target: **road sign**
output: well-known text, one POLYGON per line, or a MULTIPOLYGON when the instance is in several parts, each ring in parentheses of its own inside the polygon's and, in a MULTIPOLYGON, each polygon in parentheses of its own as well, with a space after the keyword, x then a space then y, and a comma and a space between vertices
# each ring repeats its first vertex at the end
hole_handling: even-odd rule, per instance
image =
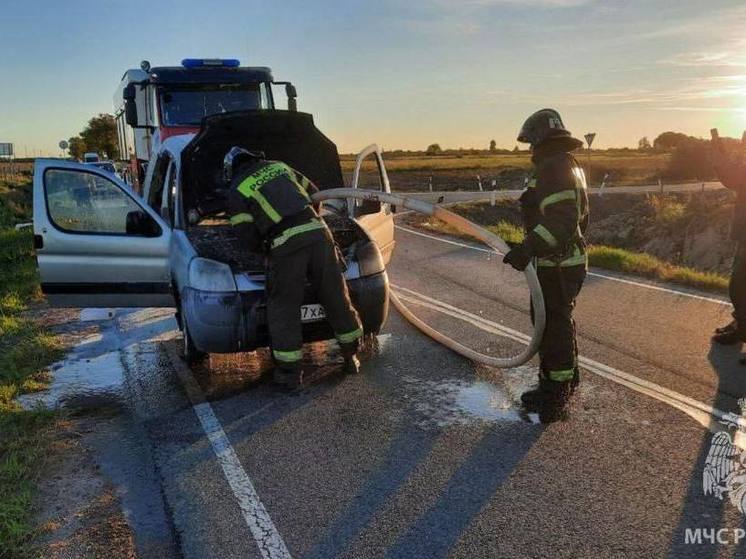
POLYGON ((588 133, 584 136, 587 144, 587 148, 588 146, 589 150, 596 136, 596 133, 588 133))
POLYGON ((0 143, 0 156, 7 156, 9 157, 14 155, 13 147, 13 143, 0 143))
POLYGON ((66 150, 69 146, 68 142, 65 140, 61 140, 58 145, 59 145, 59 148, 63 150, 66 150))

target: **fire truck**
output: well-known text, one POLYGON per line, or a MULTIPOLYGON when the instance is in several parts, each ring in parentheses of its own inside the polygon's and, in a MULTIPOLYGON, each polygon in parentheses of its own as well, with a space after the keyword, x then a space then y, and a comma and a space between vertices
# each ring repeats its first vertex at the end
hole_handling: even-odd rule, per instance
POLYGON ((114 104, 120 156, 124 163, 126 180, 139 191, 143 181, 147 164, 160 143, 171 136, 197 133, 204 117, 229 112, 275 108, 272 86, 285 86, 289 110, 296 111, 296 90, 290 82, 274 82, 270 67, 242 67, 237 59, 203 59, 187 58, 178 66, 151 67, 149 61, 143 61, 138 69, 130 69, 125 72, 114 96, 114 104))

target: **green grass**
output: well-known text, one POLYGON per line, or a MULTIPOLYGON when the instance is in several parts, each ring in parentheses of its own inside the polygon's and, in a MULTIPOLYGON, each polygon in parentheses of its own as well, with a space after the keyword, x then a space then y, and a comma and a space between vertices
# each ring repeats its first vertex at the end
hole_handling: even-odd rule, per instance
POLYGON ((28 544, 33 534, 32 505, 35 483, 45 451, 49 432, 54 420, 54 414, 46 411, 22 411, 15 401, 17 394, 38 390, 44 387, 47 381, 46 367, 63 354, 60 345, 53 335, 46 331, 24 315, 29 306, 40 297, 36 264, 33 254, 31 231, 14 231, 13 225, 17 220, 27 219, 30 208, 30 184, 15 185, 0 184, 0 558, 20 558, 29 555, 28 544))
MULTIPOLYGON (((596 267, 619 272, 719 293, 727 292, 729 278, 720 274, 700 271, 692 268, 674 265, 648 254, 635 252, 620 248, 601 245, 591 245, 588 249, 589 265, 596 267)), ((523 240, 524 234, 521 228, 503 219, 496 224, 480 224, 490 231, 496 234, 508 243, 518 243, 523 240)), ((424 219, 414 218, 413 225, 430 231, 473 240, 444 223, 430 218, 424 219)), ((452 207, 450 209, 479 223, 479 219, 474 210, 476 206, 471 203, 452 207)))

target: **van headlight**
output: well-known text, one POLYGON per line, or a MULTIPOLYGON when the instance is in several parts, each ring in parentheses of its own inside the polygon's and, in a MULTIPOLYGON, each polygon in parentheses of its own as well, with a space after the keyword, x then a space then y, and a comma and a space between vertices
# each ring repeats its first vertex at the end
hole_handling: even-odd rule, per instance
POLYGON ((358 244, 355 253, 360 270, 361 275, 366 276, 376 274, 385 271, 382 255, 375 242, 369 241, 358 244))
POLYGON ((219 292, 236 291, 237 289, 234 277, 230 266, 224 263, 204 258, 197 257, 192 259, 189 268, 189 286, 198 290, 212 292, 219 292))

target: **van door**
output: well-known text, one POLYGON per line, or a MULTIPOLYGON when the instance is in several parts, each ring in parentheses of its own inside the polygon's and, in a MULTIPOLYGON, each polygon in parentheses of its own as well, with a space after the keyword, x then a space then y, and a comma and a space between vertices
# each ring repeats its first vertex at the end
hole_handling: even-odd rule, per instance
MULTIPOLYGON (((348 208, 350 208, 350 214, 371 236, 378 246, 382 254, 385 265, 389 262, 395 246, 393 212, 390 204, 365 200, 348 200, 348 208)), ((363 188, 390 193, 390 186, 380 148, 373 143, 361 151, 357 158, 352 181, 352 188, 363 188), (372 158, 375 164, 373 172, 363 169, 363 164, 367 158, 372 158)))
POLYGON ((162 219, 122 181, 110 174, 84 164, 55 160, 37 160, 34 169, 34 237, 42 289, 53 306, 74 307, 140 307, 173 306, 169 264, 170 229, 162 219))

